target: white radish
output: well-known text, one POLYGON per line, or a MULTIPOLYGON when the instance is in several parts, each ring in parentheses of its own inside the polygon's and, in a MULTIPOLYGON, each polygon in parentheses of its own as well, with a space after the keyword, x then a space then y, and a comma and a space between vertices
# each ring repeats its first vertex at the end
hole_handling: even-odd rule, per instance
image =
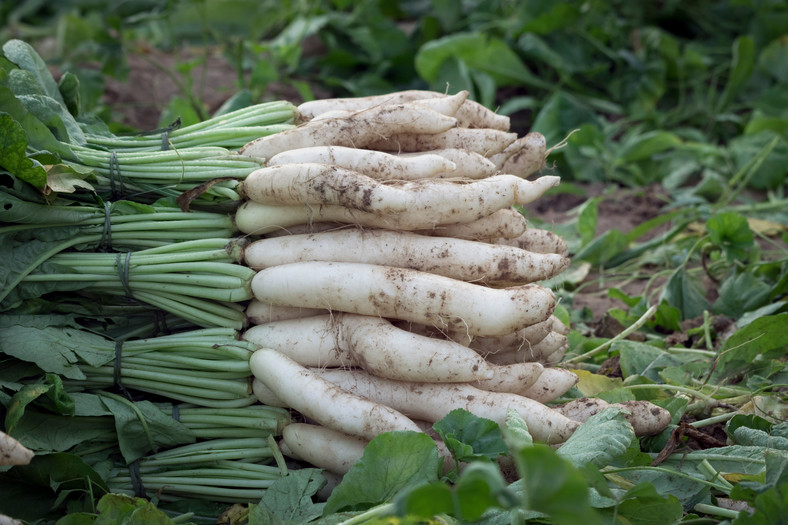
MULTIPOLYGON (((496 231, 501 231, 507 236, 524 231, 525 217, 517 217, 517 212, 509 209, 505 202, 516 199, 520 202, 535 200, 545 191, 558 182, 554 179, 547 179, 543 177, 522 188, 525 193, 499 180, 486 184, 488 190, 497 191, 494 186, 503 186, 508 193, 491 195, 491 198, 482 199, 475 193, 484 187, 489 178, 471 183, 465 188, 453 182, 444 181, 444 185, 438 185, 439 180, 433 180, 430 188, 409 211, 385 214, 368 212, 336 205, 272 205, 246 201, 237 209, 235 217, 236 226, 244 233, 260 235, 297 225, 315 222, 336 222, 388 229, 413 231, 418 230, 433 230, 442 236, 480 239, 496 231), (507 220, 514 220, 515 224, 507 227, 507 220), (434 230, 444 226, 446 231, 434 230), (480 223, 461 226, 476 221, 480 223), (454 196, 448 191, 453 190, 454 196), (455 231, 460 235, 453 235, 455 231)), ((413 186, 414 193, 421 193, 413 186)), ((402 193, 403 198, 410 200, 402 193)), ((526 182, 513 176, 508 176, 526 182)))
POLYGON ((337 431, 370 440, 380 433, 397 430, 420 431, 419 427, 411 420, 396 410, 349 392, 328 381, 275 350, 264 348, 254 352, 250 359, 250 367, 254 377, 271 390, 275 396, 287 406, 298 411, 322 425, 337 431))
MULTIPOLYGON (((543 372, 544 368, 541 363, 534 362, 532 363, 517 363, 509 365, 491 367, 495 372, 493 378, 481 380, 471 383, 476 387, 482 390, 493 392, 500 392, 518 394, 527 391, 530 387, 536 383, 543 372)), ((416 379, 411 379, 411 381, 416 381, 416 379)))
POLYGON ((431 177, 440 178, 460 178, 479 179, 488 177, 496 174, 499 170, 495 164, 481 154, 471 151, 455 148, 447 148, 423 152, 409 153, 403 153, 399 155, 391 155, 397 158, 413 158, 417 159, 422 156, 429 155, 438 155, 448 162, 452 162, 456 167, 452 170, 447 170, 431 175, 431 177))
POLYGON ((531 132, 516 141, 520 147, 515 150, 503 164, 501 168, 501 172, 514 174, 525 178, 542 169, 544 165, 546 155, 545 151, 546 145, 545 138, 541 133, 531 132))
POLYGON ((559 235, 544 229, 532 229, 528 228, 518 238, 503 238, 496 241, 500 244, 504 244, 512 246, 516 246, 526 250, 538 253, 552 253, 567 256, 569 252, 567 244, 559 235))
MULTIPOLYGON (((280 321, 254 326, 245 331, 243 339, 278 350, 303 366, 320 367, 339 367, 358 366, 375 375, 400 380, 439 382, 463 382, 495 378, 499 367, 503 373, 523 375, 526 368, 516 369, 492 366, 475 352, 454 342, 418 335, 396 327, 386 320, 376 317, 351 314, 326 315, 280 321)), ((531 382, 535 382, 538 373, 531 382)))
POLYGON ((361 371, 331 369, 318 371, 322 377, 355 394, 393 408, 415 419, 437 422, 454 409, 462 408, 480 417, 491 419, 502 426, 505 422, 508 409, 514 410, 526 421, 528 428, 535 440, 548 443, 559 443, 565 441, 577 427, 578 423, 534 400, 513 394, 484 391, 469 384, 443 383, 439 384, 397 381, 376 377, 361 371))
POLYGON ((262 239, 253 242, 244 249, 245 264, 257 270, 272 266, 303 261, 355 262, 408 268, 445 276, 460 280, 499 286, 507 284, 523 284, 549 278, 560 273, 569 266, 569 259, 555 254, 536 254, 514 247, 453 238, 426 236, 408 232, 375 229, 371 230, 349 229, 262 239))
POLYGON ((530 181, 512 175, 502 174, 479 180, 424 179, 413 181, 385 183, 359 173, 325 164, 295 163, 264 168, 252 172, 239 186, 238 191, 242 196, 258 203, 276 205, 312 204, 317 205, 337 205, 361 211, 396 217, 406 214, 430 221, 433 225, 476 220, 513 205, 529 204, 560 183, 558 176, 546 176, 530 181))
POLYGON ((362 456, 368 441, 364 439, 342 433, 323 426, 303 423, 292 423, 283 429, 280 449, 288 456, 340 475, 345 474, 362 456))
POLYGON ((510 351, 518 351, 536 344, 542 340, 551 332, 551 328, 555 318, 552 316, 546 320, 523 328, 514 333, 501 336, 477 337, 471 339, 463 338, 464 334, 452 334, 452 338, 463 344, 467 343, 468 346, 484 356, 489 357, 493 354, 504 353, 510 351))
MULTIPOLYGON (((449 95, 433 91, 417 90, 408 90, 388 94, 365 97, 323 99, 305 102, 297 107, 299 120, 303 121, 310 120, 324 113, 337 110, 356 111, 383 104, 393 104, 418 101, 423 104, 428 103, 429 99, 444 98, 449 98, 449 95)), ((459 125, 464 127, 491 128, 506 131, 510 126, 510 120, 507 116, 497 114, 479 103, 471 100, 465 100, 456 112, 456 116, 459 125)))
MULTIPOLYGON (((517 139, 517 134, 488 128, 473 128, 455 127, 442 132, 434 133, 407 133, 385 134, 381 133, 377 139, 365 142, 363 147, 382 151, 398 152, 419 152, 449 148, 463 149, 475 152, 485 156, 493 155, 502 151, 517 139)), ((281 135, 290 131, 286 131, 272 136, 281 135)))
POLYGON ((444 224, 435 226, 429 230, 416 230, 416 232, 425 235, 436 235, 444 237, 458 238, 462 239, 487 241, 491 239, 502 239, 517 238, 527 230, 527 222, 523 214, 512 208, 505 208, 480 219, 464 223, 444 224))
POLYGON ((313 309, 275 305, 263 302, 253 298, 248 304, 245 310, 245 314, 250 325, 255 325, 290 319, 296 319, 328 313, 323 309, 313 309))
POLYGON ((551 331, 539 341, 531 342, 526 340, 523 344, 515 348, 503 349, 497 352, 486 355, 486 358, 493 363, 501 365, 522 362, 531 362, 538 361, 547 364, 556 364, 553 360, 562 358, 568 346, 568 337, 555 331, 551 331))
POLYGON ((12 465, 13 466, 29 464, 34 455, 33 451, 27 448, 14 438, 0 430, 0 466, 12 465))
POLYGON ((642 400, 610 404, 601 399, 583 397, 558 406, 554 408, 571 419, 582 423, 595 414, 609 407, 618 407, 627 411, 625 417, 632 425, 636 435, 641 436, 655 435, 663 431, 671 423, 671 416, 670 412, 648 401, 642 400))
POLYGON ((269 303, 296 307, 317 308, 413 321, 434 326, 442 330, 464 330, 473 335, 503 335, 547 319, 552 313, 555 303, 554 293, 546 288, 533 284, 501 289, 489 288, 415 270, 357 263, 300 262, 266 268, 258 272, 252 279, 252 288, 256 299, 269 303))
POLYGON ((569 370, 558 368, 545 368, 535 383, 520 394, 541 403, 546 403, 554 400, 567 392, 578 383, 578 376, 569 370))
POLYGON ((456 126, 457 120, 421 105, 410 103, 381 105, 347 115, 315 121, 278 133, 261 137, 246 144, 239 152, 244 155, 268 159, 281 152, 294 149, 322 145, 336 145, 371 149, 368 144, 376 142, 380 136, 392 136, 404 134, 432 134, 444 132, 456 126))
POLYGON ((268 160, 266 166, 275 166, 294 163, 313 163, 333 165, 363 174, 378 180, 410 180, 433 177, 437 175, 445 176, 464 177, 463 172, 454 174, 458 165, 448 156, 433 152, 410 155, 396 155, 379 151, 338 146, 315 146, 281 152, 268 160))

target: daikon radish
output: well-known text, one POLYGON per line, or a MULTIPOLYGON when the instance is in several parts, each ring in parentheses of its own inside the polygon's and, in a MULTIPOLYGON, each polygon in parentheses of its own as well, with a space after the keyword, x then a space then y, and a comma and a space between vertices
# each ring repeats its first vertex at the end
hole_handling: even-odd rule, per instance
POLYGON ((567 256, 569 252, 567 244, 561 237, 554 233, 543 229, 536 229, 528 228, 518 238, 511 238, 499 239, 497 243, 513 246, 517 246, 526 250, 538 253, 552 253, 567 256))
POLYGON ((303 261, 355 262, 409 268, 466 281, 498 286, 510 284, 523 284, 550 278, 565 270, 569 265, 569 259, 555 254, 536 254, 514 247, 460 239, 420 235, 408 232, 385 230, 342 229, 335 231, 261 239, 247 246, 244 253, 245 263, 256 270, 272 266, 303 261))
POLYGON ((346 473, 362 456, 368 440, 352 436, 318 425, 302 423, 292 423, 283 429, 280 449, 289 456, 308 463, 316 467, 341 475, 346 473))
POLYGON ((243 197, 262 204, 281 205, 309 204, 320 205, 337 205, 357 210, 385 215, 401 215, 406 213, 439 224, 476 220, 513 205, 529 204, 560 183, 560 177, 546 176, 530 181, 512 175, 502 174, 479 180, 460 181, 440 179, 424 179, 413 181, 384 183, 362 174, 327 164, 296 163, 263 168, 252 172, 236 189, 243 197))
MULTIPOLYGON (((433 91, 417 90, 408 90, 388 94, 365 97, 337 98, 308 101, 298 106, 297 111, 300 121, 307 121, 327 112, 336 110, 355 111, 383 104, 393 104, 418 101, 425 105, 429 99, 442 98, 448 98, 449 95, 433 91)), ((455 116, 458 120, 459 125, 464 127, 491 128, 506 131, 510 128, 510 120, 508 116, 498 114, 475 101, 465 100, 456 112, 455 116)))
POLYGON ((471 240, 478 240, 486 242, 490 239, 502 239, 515 238, 523 234, 527 228, 527 222, 524 216, 516 210, 511 208, 506 208, 477 220, 464 223, 444 224, 435 226, 428 230, 422 230, 416 229, 416 233, 427 235, 434 235, 471 240))
POLYGON ((486 355, 486 359, 493 363, 501 365, 522 362, 531 362, 538 361, 547 364, 556 364, 548 358, 561 360, 560 359, 568 346, 568 340, 566 336, 557 332, 551 331, 540 340, 532 343, 526 340, 521 346, 504 350, 486 355), (560 355, 555 353, 561 351, 560 355))
POLYGON ((27 448, 14 438, 0 430, 0 466, 12 465, 12 466, 29 464, 34 455, 33 451, 27 448))
MULTIPOLYGON (((404 152, 419 152, 449 148, 465 149, 486 156, 493 155, 502 151, 517 139, 517 134, 488 128, 473 128, 455 127, 442 132, 434 133, 403 133, 389 134, 381 133, 378 138, 364 143, 365 148, 399 153, 404 152)), ((285 131, 272 136, 282 135, 285 131)))
POLYGON ((494 175, 499 172, 498 167, 492 162, 482 155, 472 151, 454 148, 444 148, 446 149, 432 150, 427 152, 407 153, 403 153, 399 155, 392 155, 398 158, 417 158, 423 155, 437 155, 454 164, 455 169, 432 174, 431 177, 440 178, 460 178, 479 179, 488 177, 494 175))
POLYGON ((560 368, 545 368, 535 383, 520 394, 541 403, 546 403, 556 399, 570 390, 578 381, 577 375, 568 370, 560 368))
POLYGON ((577 427, 578 423, 534 400, 513 394, 485 391, 468 384, 443 383, 439 384, 397 381, 376 377, 358 370, 327 369, 315 372, 325 379, 354 394, 392 408, 413 418, 434 422, 439 421, 454 409, 463 408, 478 416, 490 419, 501 425, 505 423, 507 411, 513 409, 526 421, 529 430, 535 440, 548 443, 559 443, 565 441, 577 427))
POLYGON ((582 423, 598 412, 611 406, 621 408, 629 412, 625 417, 632 425, 636 435, 641 436, 654 435, 660 433, 670 424, 671 418, 670 412, 648 401, 642 400, 610 404, 600 398, 584 398, 576 399, 561 405, 556 405, 555 409, 571 419, 582 423))
POLYGON ((325 309, 314 309, 276 305, 269 304, 252 298, 246 307, 245 312, 247 319, 250 324, 255 325, 290 319, 295 319, 320 315, 327 313, 325 309))
MULTIPOLYGON (((454 188, 450 185, 434 186, 418 204, 418 209, 388 214, 374 213, 333 205, 272 205, 246 201, 236 210, 235 225, 244 233, 262 235, 269 232, 285 229, 292 226, 314 222, 338 222, 378 228, 410 231, 432 230, 442 226, 445 231, 435 231, 442 236, 481 239, 493 232, 500 231, 509 236, 525 230, 525 217, 517 217, 517 212, 504 205, 505 201, 510 200, 514 195, 494 195, 495 199, 473 199, 473 189, 454 188), (467 198, 466 202, 454 201, 454 206, 447 193, 451 189, 467 198), (507 220, 513 220, 515 224, 509 225, 507 220)), ((537 179, 530 188, 530 193, 525 195, 518 194, 517 199, 534 200, 557 181, 537 179)), ((490 178, 475 182, 480 184, 490 178)))
POLYGON ((513 174, 525 178, 538 171, 543 167, 546 155, 546 143, 543 135, 535 132, 531 132, 513 142, 500 153, 490 156, 489 160, 496 165, 500 172, 513 174))
POLYGON ((392 136, 404 134, 433 134, 447 131, 457 125, 457 120, 421 105, 412 103, 376 105, 368 109, 337 117, 318 120, 274 134, 261 137, 246 144, 240 151, 242 155, 268 159, 281 152, 304 147, 334 145, 373 149, 378 149, 367 145, 378 141, 380 136, 392 136))
POLYGON ((475 387, 486 391, 519 394, 528 390, 532 385, 536 384, 544 369, 541 363, 534 362, 532 363, 517 363, 509 365, 491 367, 495 372, 492 378, 477 381, 472 383, 475 387))
POLYGON ((497 370, 502 368, 500 374, 523 374, 525 369, 492 366, 478 354, 468 348, 453 342, 419 335, 396 327, 386 320, 378 317, 342 313, 279 321, 251 327, 242 334, 245 340, 277 350, 303 366, 320 367, 341 367, 356 366, 376 375, 393 379, 432 382, 463 382, 495 378, 497 370))
POLYGON ((467 343, 468 346, 484 356, 488 357, 493 354, 503 353, 511 351, 520 351, 538 343, 542 340, 551 332, 551 328, 554 321, 552 316, 546 320, 523 328, 514 333, 501 336, 492 337, 476 337, 466 341, 462 339, 463 333, 453 334, 452 338, 463 344, 467 343))
POLYGON ((419 428, 413 421, 394 409, 349 392, 328 381, 275 350, 264 348, 254 352, 250 359, 250 367, 253 375, 287 406, 298 411, 322 425, 340 432, 370 440, 381 433, 396 430, 409 430, 419 432, 419 428))
POLYGON ((501 335, 514 332, 526 326, 543 321, 550 316, 555 304, 554 294, 549 289, 533 284, 501 289, 489 288, 415 270, 357 263, 300 262, 270 267, 260 271, 252 278, 252 289, 257 300, 280 305, 310 308, 325 308, 329 310, 413 321, 431 325, 443 330, 464 330, 473 335, 501 335))
POLYGON ((274 166, 295 163, 311 163, 328 164, 354 171, 378 180, 411 180, 432 177, 436 175, 462 177, 465 170, 456 174, 457 164, 448 156, 433 152, 416 154, 411 156, 397 155, 379 151, 338 146, 315 146, 281 152, 268 160, 266 166, 274 166))

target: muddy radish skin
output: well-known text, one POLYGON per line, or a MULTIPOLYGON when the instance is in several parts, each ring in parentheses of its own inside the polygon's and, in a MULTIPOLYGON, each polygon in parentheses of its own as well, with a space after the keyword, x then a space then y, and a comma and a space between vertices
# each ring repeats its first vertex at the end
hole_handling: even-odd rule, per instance
POLYGON ((565 351, 568 347, 568 337, 555 331, 550 331, 547 335, 540 340, 535 342, 527 341, 516 348, 503 348, 499 351, 485 356, 489 361, 501 365, 522 362, 541 362, 545 364, 555 364, 554 359, 563 357, 565 351))
MULTIPOLYGON (((463 177, 466 170, 458 172, 456 163, 447 155, 437 152, 422 153, 406 156, 371 150, 338 146, 315 146, 282 152, 269 159, 266 164, 268 167, 296 163, 310 163, 327 164, 357 172, 378 180, 413 180, 438 176, 445 177, 463 177)), ((477 172, 483 168, 477 166, 477 172)), ((482 157, 485 162, 490 163, 482 157)), ((479 166, 484 166, 479 162, 479 166)))
POLYGON ((548 368, 544 369, 542 373, 534 384, 520 393, 521 395, 542 403, 547 403, 556 399, 571 389, 578 381, 577 375, 570 371, 562 368, 548 368))
MULTIPOLYGON (((445 340, 435 339, 412 333, 394 326, 387 320, 377 317, 338 313, 269 323, 252 327, 244 332, 243 339, 278 350, 303 366, 326 367, 359 366, 373 374, 393 379, 441 382, 463 382, 488 379, 492 379, 498 367, 492 366, 476 353, 464 346, 445 340)), ((537 374, 530 383, 536 382, 537 374)))
MULTIPOLYGON (((309 101, 298 106, 297 111, 300 121, 307 121, 327 112, 337 110, 356 111, 384 104, 394 104, 414 101, 426 104, 428 99, 437 98, 447 98, 449 95, 433 91, 419 90, 406 90, 387 94, 364 97, 334 98, 309 101)), ((498 114, 475 101, 466 99, 459 108, 454 115, 458 120, 458 124, 463 127, 490 128, 506 131, 510 128, 510 120, 508 116, 498 114)))
POLYGON ((560 273, 569 266, 569 259, 556 254, 537 254, 515 247, 442 237, 421 235, 402 231, 353 229, 347 229, 313 234, 284 236, 257 240, 245 248, 244 257, 247 265, 257 270, 272 266, 304 261, 355 262, 409 268, 466 281, 498 286, 510 284, 523 284, 547 279, 560 273))
POLYGON ((246 199, 263 204, 278 205, 336 205, 364 212, 386 215, 407 214, 416 217, 431 217, 433 224, 464 222, 478 219, 510 206, 529 204, 560 183, 560 177, 546 176, 529 181, 512 175, 502 174, 479 180, 458 181, 443 179, 423 179, 398 183, 384 183, 360 173, 326 164, 306 163, 294 163, 258 169, 252 173, 238 186, 238 192, 246 199))
POLYGON ((513 174, 522 177, 526 177, 538 171, 543 167, 546 154, 546 144, 544 136, 539 133, 531 132, 516 140, 500 153, 490 157, 490 161, 497 166, 500 172, 513 174))
POLYGON ((671 416, 668 411, 648 401, 632 401, 610 404, 601 399, 583 397, 558 406, 554 408, 571 419, 580 422, 584 422, 593 415, 609 407, 618 407, 627 411, 625 417, 632 425, 636 435, 641 436, 654 435, 663 431, 671 423, 671 416))
POLYGON ((340 475, 344 474, 363 456, 364 448, 368 444, 367 440, 349 435, 318 425, 302 423, 292 423, 283 429, 280 447, 285 455, 304 461, 312 465, 340 475))
MULTIPOLYGON (((413 158, 417 159, 422 156, 429 155, 436 155, 444 158, 446 162, 451 162, 455 167, 451 170, 447 170, 430 175, 431 177, 440 178, 457 178, 480 179, 492 176, 501 171, 495 164, 481 154, 471 151, 455 148, 446 148, 444 149, 432 150, 424 152, 409 153, 405 153, 390 156, 403 159, 413 158)), ((387 154, 382 151, 381 154, 387 154)))
POLYGON ((498 243, 512 246, 516 246, 526 250, 538 253, 552 253, 567 256, 569 251, 566 243, 561 237, 554 233, 543 229, 529 229, 523 230, 522 234, 515 238, 504 238, 497 240, 498 243))
POLYGON ((278 305, 315 308, 411 321, 431 325, 443 330, 463 330, 472 335, 504 335, 545 320, 551 315, 555 305, 555 296, 549 289, 533 284, 500 289, 489 288, 415 270, 357 263, 301 262, 270 267, 260 271, 252 278, 252 287, 255 297, 261 301, 278 305))
POLYGON ((258 235, 286 231, 292 227, 329 222, 334 222, 367 227, 412 231, 417 231, 423 234, 435 233, 442 236, 484 240, 501 237, 505 238, 516 237, 526 231, 526 221, 522 214, 508 208, 497 211, 486 216, 478 217, 472 210, 457 208, 450 210, 451 216, 439 213, 416 215, 407 212, 385 215, 357 210, 335 205, 272 205, 246 201, 236 210, 235 223, 239 230, 248 234, 258 235))
POLYGON ((330 382, 275 350, 264 348, 254 352, 250 359, 250 367, 254 377, 264 385, 286 406, 296 410, 320 424, 337 431, 370 440, 380 433, 396 430, 409 430, 419 432, 420 428, 409 418, 389 407, 351 393, 330 382))
POLYGON ((486 128, 473 128, 455 127, 439 133, 400 133, 389 135, 381 135, 376 139, 365 143, 363 147, 376 150, 394 152, 418 152, 449 148, 465 149, 487 157, 501 152, 517 139, 517 134, 509 132, 486 128))
POLYGON ((444 383, 440 384, 397 381, 379 378, 358 370, 325 369, 316 372, 324 378, 348 391, 395 409, 414 419, 437 422, 455 408, 463 408, 480 417, 491 419, 501 425, 505 424, 507 411, 512 408, 526 421, 529 431, 537 441, 553 444, 565 441, 577 427, 578 423, 534 400, 513 394, 485 391, 468 384, 444 383))

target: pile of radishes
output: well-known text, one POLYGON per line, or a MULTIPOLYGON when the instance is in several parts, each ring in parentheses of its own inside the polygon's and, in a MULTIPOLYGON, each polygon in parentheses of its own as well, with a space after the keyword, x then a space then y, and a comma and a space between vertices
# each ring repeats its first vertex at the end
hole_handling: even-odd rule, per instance
POLYGON ((255 298, 245 312, 252 324, 243 337, 262 346, 251 358, 255 394, 265 404, 289 407, 303 414, 310 424, 294 424, 284 430, 283 449, 292 456, 341 474, 360 456, 365 443, 380 433, 395 430, 423 430, 459 407, 503 425, 510 409, 522 416, 535 440, 555 444, 567 440, 580 421, 544 404, 566 393, 578 381, 574 373, 557 367, 567 348, 567 327, 552 315, 556 296, 539 282, 559 274, 569 265, 566 243, 549 231, 527 228, 523 214, 513 207, 529 204, 560 182, 555 175, 526 179, 542 168, 546 154, 544 137, 534 132, 520 138, 509 130, 509 120, 468 99, 465 91, 452 96, 423 91, 409 91, 376 97, 314 101, 300 106, 301 126, 248 143, 241 153, 267 159, 266 166, 247 177, 239 189, 245 200, 235 215, 238 228, 255 239, 245 250, 245 263, 258 271, 251 284, 255 298))

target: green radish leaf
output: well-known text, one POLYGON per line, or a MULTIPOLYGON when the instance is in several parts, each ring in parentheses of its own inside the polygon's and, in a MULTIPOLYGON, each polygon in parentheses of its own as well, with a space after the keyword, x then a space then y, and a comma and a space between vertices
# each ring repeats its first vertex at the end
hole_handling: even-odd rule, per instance
POLYGON ((603 265, 626 250, 628 243, 627 236, 618 230, 614 229, 610 229, 594 239, 577 252, 574 258, 578 260, 582 260, 595 265, 603 265))
POLYGON ((598 214, 598 205, 603 199, 603 197, 597 197, 588 200, 580 206, 578 211, 577 228, 581 241, 581 247, 584 247, 592 241, 596 233, 598 214))
POLYGON ((558 455, 568 460, 573 464, 578 467, 591 463, 597 467, 602 467, 609 464, 613 460, 625 453, 635 438, 634 430, 624 417, 622 409, 612 407, 601 411, 587 419, 558 450, 558 455))
MULTIPOLYGON (((767 491, 755 497, 752 506, 755 511, 751 514, 746 512, 741 514, 737 519, 732 522, 732 525, 770 525, 782 522, 788 513, 788 482, 776 487, 774 487, 767 491)), ((742 498, 737 492, 732 495, 742 498)))
POLYGON ((788 83, 788 35, 784 35, 769 43, 766 47, 761 50, 758 59, 758 64, 761 69, 771 75, 780 82, 784 83, 788 83))
POLYGON ((129 495, 111 493, 103 495, 96 507, 98 514, 95 519, 95 525, 125 524, 134 525, 138 524, 163 525, 174 525, 173 520, 165 513, 157 508, 155 504, 143 498, 128 496, 129 495))
POLYGON ((618 154, 616 161, 620 166, 629 163, 650 158, 654 155, 676 147, 680 145, 682 141, 678 136, 673 133, 660 130, 656 130, 638 135, 624 143, 618 154))
POLYGON ((11 325, 0 328, 0 352, 38 365, 43 371, 64 376, 70 379, 84 379, 85 377, 77 365, 81 361, 96 367, 101 366, 112 361, 115 355, 106 349, 111 344, 102 336, 85 331, 71 328, 50 326, 39 328, 21 325, 11 325))
POLYGON ((73 72, 65 72, 61 77, 58 83, 58 89, 64 101, 64 104, 70 114, 76 117, 80 115, 81 102, 80 85, 79 79, 73 72))
POLYGON ((64 103, 56 82, 49 71, 46 64, 34 49, 28 43, 14 39, 6 42, 2 48, 5 57, 23 70, 27 71, 33 75, 32 78, 37 84, 41 92, 55 100, 59 104, 63 105, 64 103))
POLYGON ((678 268, 673 272, 664 286, 660 298, 660 302, 664 300, 670 305, 681 311, 682 319, 690 319, 702 315, 703 311, 709 308, 708 302, 701 292, 699 284, 691 280, 686 273, 686 269, 683 266, 678 268))
POLYGON ((361 510, 390 500, 395 494, 409 487, 437 481, 440 462, 435 444, 430 437, 422 433, 406 431, 397 431, 379 434, 368 444, 361 459, 344 475, 343 480, 332 492, 327 501, 323 512, 324 516, 343 510, 361 510))
POLYGON ((14 428, 25 412, 25 407, 32 402, 49 391, 53 385, 51 384, 42 384, 28 384, 23 386, 11 399, 10 403, 6 406, 5 427, 5 431, 10 434, 13 433, 14 428))
POLYGON ((165 414, 155 405, 148 401, 131 402, 119 396, 110 398, 106 393, 101 400, 104 406, 113 414, 120 450, 126 463, 130 463, 152 451, 156 452, 159 446, 170 446, 194 443, 196 439, 193 432, 186 426, 165 414))
POLYGON ((433 425, 434 428, 456 460, 467 462, 480 459, 493 460, 500 455, 506 454, 507 448, 498 424, 491 420, 479 417, 463 409, 455 409, 433 425))
POLYGON ((324 504, 313 503, 312 498, 325 484, 326 480, 319 469, 308 469, 290 470, 286 476, 278 479, 267 489, 254 512, 265 512, 270 516, 269 520, 278 520, 284 523, 306 523, 320 516, 322 512, 324 504))
POLYGON ((730 72, 727 83, 717 105, 717 112, 722 113, 742 90, 750 79, 756 62, 754 39, 750 36, 740 36, 733 43, 731 65, 730 72))
POLYGON ((533 446, 521 449, 513 455, 520 475, 525 496, 525 509, 546 514, 553 522, 569 525, 590 525, 601 523, 598 515, 590 506, 588 496, 588 486, 581 471, 574 467, 570 461, 561 457, 549 446, 537 443, 533 446))
POLYGON ((759 363, 767 364, 769 359, 777 358, 783 356, 785 352, 785 343, 788 339, 788 313, 759 317, 736 332, 726 340, 721 349, 712 377, 713 382, 724 377, 731 377, 751 369, 754 363, 759 363))
POLYGON ((746 260, 754 243, 754 236, 745 217, 735 212, 721 212, 710 217, 706 223, 706 228, 708 232, 711 242, 723 250, 726 256, 729 261, 741 260, 746 260))
POLYGON ((46 183, 46 170, 39 162, 28 157, 26 151, 28 143, 26 134, 22 126, 7 113, 0 113, 0 166, 16 177, 37 187, 43 187, 46 183))
POLYGON ((675 497, 670 495, 666 496, 660 495, 654 487, 647 483, 641 483, 630 489, 624 494, 615 509, 608 509, 604 511, 611 516, 616 515, 616 521, 634 525, 660 525, 680 522, 684 514, 684 510, 680 501, 675 497))
POLYGON ((413 516, 428 519, 440 514, 453 515, 455 511, 455 500, 456 496, 449 485, 443 482, 435 482, 417 487, 398 496, 395 501, 395 513, 399 516, 413 516))
POLYGON ((772 287, 749 271, 732 273, 721 284, 719 290, 719 296, 712 307, 712 312, 734 319, 738 319, 745 313, 756 309, 767 304, 772 291, 772 287))

